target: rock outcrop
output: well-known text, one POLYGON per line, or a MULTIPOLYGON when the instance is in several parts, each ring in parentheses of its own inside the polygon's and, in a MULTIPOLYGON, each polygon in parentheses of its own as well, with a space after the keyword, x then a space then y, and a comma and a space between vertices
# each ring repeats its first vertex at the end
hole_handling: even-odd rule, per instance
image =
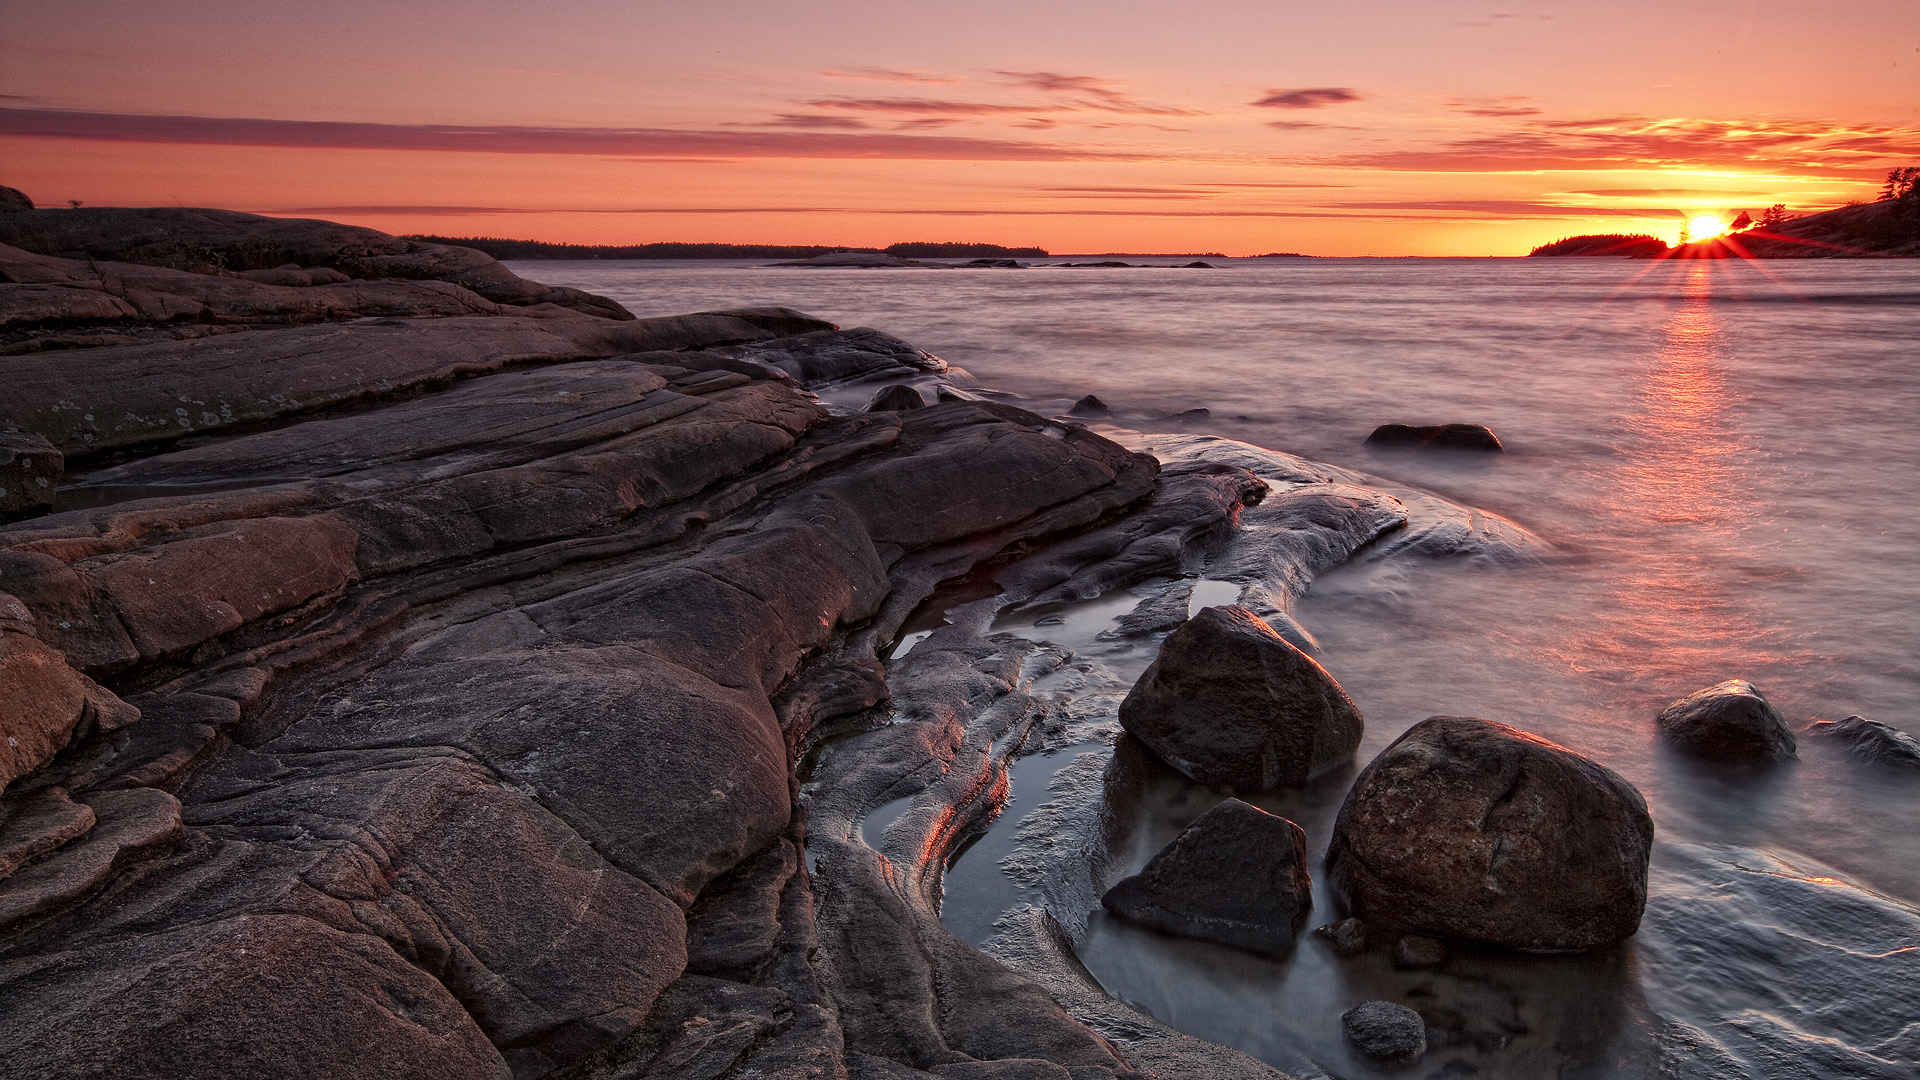
POLYGON ((1399 448, 1461 450, 1487 452, 1500 452, 1505 448, 1493 430, 1481 425, 1454 423, 1445 425, 1415 426, 1400 424, 1388 424, 1377 427, 1364 441, 1369 445, 1399 448))
POLYGON ((1858 715, 1851 715, 1838 721, 1818 721, 1808 727, 1807 734, 1842 741, 1854 756, 1875 762, 1910 768, 1920 768, 1920 740, 1892 726, 1858 715))
POLYGON ((1672 703, 1657 716, 1656 723, 1662 738, 1683 751, 1702 757, 1724 760, 1768 761, 1795 756, 1797 741, 1781 715, 1751 682, 1734 679, 1697 691, 1672 703))
POLYGON ((1641 794, 1611 770, 1562 747, 1508 726, 1476 718, 1432 717, 1408 730, 1361 771, 1339 813, 1326 859, 1327 878, 1341 904, 1371 925, 1538 951, 1584 950, 1633 935, 1645 905, 1653 824, 1641 794))
POLYGON ((520 278, 491 256, 474 250, 395 237, 370 229, 310 219, 273 218, 215 209, 89 207, 67 210, 37 210, 0 217, 0 244, 73 260, 100 261, 216 274, 287 268, 325 268, 362 281, 437 281, 453 284, 494 303, 515 306, 552 305, 607 319, 631 319, 631 314, 612 301, 577 290, 543 285, 520 278))
POLYGON ((1088 394, 1075 401, 1069 409, 1069 415, 1080 417, 1096 418, 1108 416, 1111 411, 1108 405, 1096 395, 1088 394))
POLYGON ((1236 799, 1227 799, 1205 813, 1148 862, 1139 874, 1121 880, 1103 895, 1102 904, 1114 914, 1169 933, 1208 940, 1272 956, 1290 953, 1311 909, 1311 883, 1306 864, 1305 834, 1297 824, 1236 799))
POLYGON ((11 187, 0 185, 0 212, 31 210, 35 208, 31 199, 23 192, 11 187))
POLYGON ((1364 724, 1358 709, 1328 672, 1248 610, 1236 606, 1205 608, 1167 637, 1158 656, 1130 692, 1118 711, 1121 725, 1167 763, 1198 782, 1250 793, 1301 784, 1348 761, 1360 742, 1364 724))

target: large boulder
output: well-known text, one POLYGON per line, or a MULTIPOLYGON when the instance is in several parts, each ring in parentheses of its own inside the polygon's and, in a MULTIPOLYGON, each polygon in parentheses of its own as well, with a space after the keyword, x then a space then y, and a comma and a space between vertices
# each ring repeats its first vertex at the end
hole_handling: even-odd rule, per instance
POLYGON ((1106 892, 1101 902, 1112 913, 1172 934, 1209 940, 1265 954, 1282 955, 1290 951, 1311 909, 1310 878, 1306 863, 1305 833, 1297 824, 1230 797, 1204 814, 1152 858, 1140 873, 1122 880, 1106 892))
POLYGON ((1920 769, 1920 740, 1889 725, 1858 715, 1851 715, 1839 721, 1817 721, 1807 729, 1807 734, 1838 739, 1856 756, 1887 764, 1920 769))
POLYGON ((1502 442, 1492 430, 1482 425, 1454 423, 1441 425, 1416 426, 1401 424, 1388 424, 1377 427, 1365 441, 1369 445, 1403 448, 1462 450, 1488 452, 1501 452, 1504 448, 1502 442))
POLYGON ((1744 680, 1734 679, 1697 691, 1672 703, 1657 716, 1656 725, 1663 736, 1678 748, 1698 756, 1723 759, 1771 760, 1795 756, 1796 739, 1780 714, 1754 685, 1744 680))
POLYGON ((1636 932, 1644 907, 1653 824, 1641 793, 1611 770, 1565 748, 1508 726, 1476 718, 1435 716, 1412 727, 1363 769, 1338 814, 1325 865, 1334 894, 1347 909, 1372 924, 1535 951, 1581 950, 1617 941, 1636 932))
POLYGON ((1207 607, 1167 637, 1157 658, 1129 693, 1119 709, 1120 724, 1163 760, 1197 782, 1251 792, 1301 784, 1348 761, 1363 735, 1363 716, 1332 675, 1250 611, 1237 607, 1207 607))
POLYGON ((1419 1014, 1408 1007, 1391 1002, 1376 1000, 1358 1005, 1342 1014, 1343 1029, 1348 1039, 1363 1053, 1370 1057, 1386 1061, 1403 1062, 1419 1058, 1426 1050, 1425 1024, 1419 1014))
POLYGON ((5 186, 0 186, 0 211, 8 211, 31 210, 35 208, 33 202, 25 193, 13 188, 5 186))

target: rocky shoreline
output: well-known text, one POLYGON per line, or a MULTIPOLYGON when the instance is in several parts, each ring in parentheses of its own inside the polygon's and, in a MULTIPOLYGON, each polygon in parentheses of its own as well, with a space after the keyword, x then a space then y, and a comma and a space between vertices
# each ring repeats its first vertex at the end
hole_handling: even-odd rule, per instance
MULTIPOLYGON (((1511 521, 1373 478, 1207 435, 1143 435, 998 403, 956 367, 886 334, 771 307, 639 320, 603 297, 526 282, 480 253, 334 225, 207 210, 0 210, 0 489, 0 613, 0 1056, 9 1076, 728 1077, 1282 1077, 1252 1056, 1184 1034, 1107 995, 1076 957, 1101 898, 1149 860, 1135 827, 1188 744, 1162 731, 1191 692, 1255 702, 1282 687, 1317 687, 1332 734, 1251 731, 1274 754, 1317 737, 1299 769, 1257 768, 1249 785, 1305 782, 1351 756, 1361 721, 1289 613, 1316 576, 1349 562, 1444 558, 1494 566, 1539 560, 1550 548, 1511 521), (1025 819, 1017 871, 1042 901, 1007 911, 983 951, 941 924, 946 871, 1005 807, 1020 758, 1080 746, 1047 805, 1025 819), (1097 634, 1139 650, 1181 627, 1227 626, 1268 682, 1194 690, 1177 659, 1123 712, 1137 673, 1102 664, 1063 621, 1092 601, 1122 605, 1097 634)), ((1580 901, 1576 933, 1527 929, 1521 947, 1583 947, 1631 933, 1646 895, 1644 803, 1608 771, 1518 732, 1446 729, 1497 782, 1473 795, 1502 857, 1549 890, 1566 878, 1525 836, 1590 779, 1615 814, 1586 847, 1620 852, 1619 879, 1580 901)), ((1113 906, 1282 955, 1308 918, 1299 827, 1237 802, 1225 827, 1202 830, 1168 865, 1226 866, 1210 835, 1286 838, 1276 889, 1195 912, 1173 872, 1121 890, 1113 906)), ((1427 933, 1479 933, 1451 908, 1404 928, 1374 909, 1415 969, 1444 962, 1427 933)), ((1390 1058, 1415 1045, 1406 1010, 1367 1009, 1348 1028, 1390 1058)), ((1378 849, 1350 837, 1343 886, 1356 894, 1391 876, 1378 849)))

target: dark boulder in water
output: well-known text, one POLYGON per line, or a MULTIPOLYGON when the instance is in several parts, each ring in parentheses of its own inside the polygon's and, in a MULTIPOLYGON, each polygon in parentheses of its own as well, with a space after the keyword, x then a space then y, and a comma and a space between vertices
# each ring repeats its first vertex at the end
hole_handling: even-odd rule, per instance
POLYGON ((1181 268, 1216 268, 1213 264, 1203 261, 1196 260, 1182 265, 1181 268))
POLYGON ((1076 401, 1068 410, 1069 415, 1087 417, 1103 417, 1110 414, 1110 408, 1103 400, 1093 394, 1088 394, 1076 401))
POLYGON ((1795 756, 1797 741, 1780 714, 1752 683, 1734 678, 1676 700, 1658 715, 1656 722, 1661 734, 1676 747, 1698 756, 1732 760, 1773 760, 1795 756))
POLYGON ((1834 738, 1844 741, 1854 755, 1883 763, 1920 769, 1920 740, 1889 725, 1858 715, 1851 715, 1841 720, 1816 722, 1806 729, 1807 734, 1834 738))
POLYGON ((1425 1023, 1416 1011, 1396 1003, 1376 1000, 1363 1003, 1342 1013, 1342 1025, 1347 1038, 1363 1053, 1372 1058, 1389 1061, 1410 1061, 1421 1056, 1426 1050, 1425 1023))
POLYGON ((1306 861, 1305 834, 1297 824, 1236 799, 1227 799, 1205 813, 1153 858, 1140 873, 1116 883, 1102 898, 1103 906, 1119 916, 1174 934, 1214 941, 1263 954, 1282 955, 1290 951, 1311 909, 1310 877, 1306 861))
POLYGON ((1118 709, 1121 725, 1167 763, 1195 781, 1250 793, 1301 784, 1348 761, 1358 745, 1364 728, 1361 713, 1331 674, 1245 607, 1207 607, 1170 634, 1156 657, 1118 709))
POLYGON ((912 386, 896 384, 884 388, 875 395, 866 407, 867 412, 907 411, 926 407, 926 401, 920 392, 912 386))
POLYGON ((1538 951, 1582 950, 1622 939, 1636 932, 1645 904, 1653 824, 1642 795, 1616 773, 1580 755, 1518 729, 1476 718, 1435 716, 1412 727, 1361 771, 1338 815, 1325 863, 1330 885, 1344 907, 1373 925, 1538 951))
POLYGON ((1413 426, 1402 424, 1388 424, 1379 426, 1365 439, 1368 445, 1401 448, 1463 450, 1490 452, 1499 452, 1504 450, 1502 442, 1492 430, 1482 425, 1456 423, 1452 424, 1425 426, 1413 426))

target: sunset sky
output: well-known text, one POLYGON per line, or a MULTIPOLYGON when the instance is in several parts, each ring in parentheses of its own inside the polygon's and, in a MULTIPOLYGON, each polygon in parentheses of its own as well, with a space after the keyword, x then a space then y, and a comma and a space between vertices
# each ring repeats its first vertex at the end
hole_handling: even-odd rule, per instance
POLYGON ((0 180, 46 204, 203 205, 336 219, 393 231, 614 243, 675 240, 876 245, 904 239, 987 240, 1066 252, 1189 251, 1458 255, 1521 254, 1537 243, 1580 232, 1677 232, 1683 216, 1785 205, 1806 211, 1870 197, 1887 167, 1920 162, 1920 16, 1912 0, 1863 0, 1833 7, 1771 2, 1508 5, 1408 2, 1295 6, 1268 0, 929 4, 710 2, 339 2, 66 0, 10 7, 0 35, 0 180))

